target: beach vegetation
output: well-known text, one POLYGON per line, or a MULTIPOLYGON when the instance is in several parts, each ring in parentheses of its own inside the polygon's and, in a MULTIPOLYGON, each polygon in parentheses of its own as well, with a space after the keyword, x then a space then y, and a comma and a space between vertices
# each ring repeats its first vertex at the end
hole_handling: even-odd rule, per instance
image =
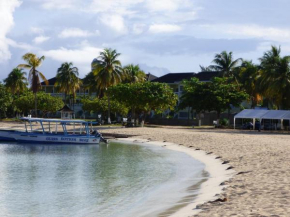
MULTIPOLYGON (((125 78, 123 69, 122 68, 121 62, 119 59, 120 53, 119 53, 115 50, 109 48, 105 48, 100 54, 98 58, 92 64, 92 79, 94 80, 93 85, 95 89, 99 90, 99 93, 106 93, 108 88, 111 86, 116 85, 121 82, 125 78)), ((110 95, 107 94, 108 109, 108 113, 107 115, 109 124, 111 123, 110 112, 110 95)))
POLYGON ((48 82, 46 78, 43 73, 38 70, 37 68, 40 67, 45 58, 44 56, 38 57, 35 54, 31 53, 27 53, 22 57, 25 62, 27 63, 23 64, 19 64, 17 68, 21 68, 29 70, 28 80, 30 84, 30 87, 34 95, 35 115, 36 117, 37 115, 37 93, 39 90, 41 86, 41 81, 44 81, 48 86, 48 82))
POLYGON ((9 91, 14 95, 18 95, 18 96, 27 89, 28 81, 27 83, 26 72, 23 71, 23 69, 15 68, 8 74, 8 76, 5 80, 4 78, 4 83, 8 91, 9 91))
POLYGON ((221 78, 217 77, 213 78, 211 82, 202 82, 195 78, 188 80, 183 81, 184 89, 184 93, 180 99, 179 109, 184 109, 189 107, 192 110, 196 111, 197 113, 214 111, 217 112, 217 120, 219 125, 219 121, 221 113, 225 111, 230 109, 234 106, 238 107, 242 102, 248 98, 248 94, 244 90, 240 90, 239 85, 229 82, 230 78, 221 78))
POLYGON ((258 83, 258 79, 260 76, 262 72, 260 67, 258 66, 260 65, 255 64, 251 61, 247 61, 245 59, 242 63, 238 77, 238 81, 242 90, 244 90, 249 96, 249 100, 251 103, 251 108, 255 108, 256 106, 261 104, 263 99, 262 95, 260 92, 260 87, 258 83))
MULTIPOLYGON (((43 117, 49 113, 54 113, 61 109, 64 105, 62 99, 58 97, 54 97, 49 94, 42 92, 38 92, 37 94, 38 104, 38 108, 42 111, 42 115, 43 117)), ((18 112, 24 114, 30 114, 34 107, 34 93, 31 91, 26 91, 26 92, 22 94, 19 98, 15 100, 15 105, 18 112)))
POLYGON ((145 72, 140 69, 139 65, 137 65, 129 64, 123 68, 125 76, 125 78, 123 82, 121 83, 132 83, 145 82, 146 80, 146 76, 145 72))
MULTIPOLYGON (((73 67, 73 63, 71 62, 65 62, 58 68, 56 76, 56 81, 55 85, 58 89, 59 92, 63 92, 65 95, 65 103, 67 103, 67 96, 72 96, 73 99, 72 102, 74 108, 74 104, 76 96, 76 91, 81 88, 80 87, 82 83, 81 79, 78 78, 79 73, 77 67, 73 67)), ((70 100, 69 103, 70 105, 70 100)))
POLYGON ((172 89, 166 84, 162 83, 148 82, 144 82, 140 83, 133 83, 121 84, 114 86, 110 87, 108 91, 109 91, 111 97, 120 103, 131 109, 131 116, 134 121, 136 126, 137 114, 141 119, 141 124, 143 127, 146 116, 152 111, 156 113, 161 113, 168 109, 172 110, 175 108, 177 101, 177 97, 174 93, 172 89))
POLYGON ((215 64, 209 66, 209 69, 220 72, 220 76, 223 77, 235 77, 238 70, 242 61, 242 58, 234 59, 233 54, 232 52, 223 51, 220 53, 216 54, 212 62, 215 64))
MULTIPOLYGON (((82 101, 83 106, 83 110, 88 112, 91 113, 100 114, 103 119, 106 117, 107 117, 108 109, 107 97, 106 96, 102 98, 95 97, 97 98, 90 99, 92 98, 83 98, 82 101)), ((110 104, 110 112, 113 113, 118 114, 124 117, 125 116, 127 116, 128 112, 128 107, 127 107, 123 104, 113 99, 111 99, 110 104)))
POLYGON ((7 91, 6 87, 1 82, 0 85, 0 117, 1 119, 7 117, 7 113, 13 104, 12 105, 13 99, 13 97, 11 93, 7 91))
POLYGON ((281 54, 281 48, 279 47, 272 46, 270 50, 264 53, 264 54, 260 59, 261 63, 260 65, 261 69, 261 73, 258 79, 261 94, 270 100, 279 109, 290 109, 290 91, 289 93, 290 85, 290 56, 286 56, 282 57, 281 54))

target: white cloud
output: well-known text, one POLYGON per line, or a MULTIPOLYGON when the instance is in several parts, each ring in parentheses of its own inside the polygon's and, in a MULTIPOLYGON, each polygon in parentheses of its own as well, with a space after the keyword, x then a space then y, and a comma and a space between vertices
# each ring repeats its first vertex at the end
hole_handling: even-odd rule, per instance
POLYGON ((135 12, 131 9, 130 8, 140 3, 144 2, 144 0, 106 0, 108 1, 100 0, 93 0, 89 7, 83 9, 89 12, 100 13, 111 12, 115 14, 123 15, 127 14, 128 15, 133 13, 135 12))
POLYGON ((111 29, 112 29, 118 33, 123 34, 127 33, 127 28, 124 22, 124 20, 122 16, 118 15, 102 15, 100 19, 102 23, 111 29))
POLYGON ((13 40, 9 39, 6 40, 6 41, 8 45, 15 48, 18 48, 28 51, 34 50, 37 49, 32 46, 26 43, 17 42, 13 40))
POLYGON ((79 1, 77 0, 46 0, 35 0, 35 1, 41 2, 43 8, 48 9, 71 9, 75 8, 78 4, 79 1))
POLYGON ((163 33, 176 32, 181 30, 182 28, 180 26, 172 24, 154 24, 149 27, 149 31, 153 33, 163 33))
POLYGON ((34 38, 33 41, 35 44, 40 44, 50 39, 50 37, 44 36, 38 36, 34 38))
POLYGON ((0 21, 1 19, 0 26, 0 62, 8 60, 11 58, 11 54, 9 50, 9 39, 6 38, 7 33, 10 31, 14 24, 13 15, 14 10, 21 5, 21 2, 17 0, 1 0, 0 3, 0 21))
POLYGON ((95 35, 99 36, 100 34, 101 33, 97 30, 93 33, 88 31, 77 28, 67 28, 63 30, 58 36, 61 38, 79 37, 89 37, 95 35))
POLYGON ((237 25, 239 26, 234 25, 230 25, 230 26, 225 27, 225 32, 229 34, 234 35, 249 37, 263 38, 264 39, 280 41, 284 41, 286 42, 290 40, 290 29, 288 28, 280 28, 268 27, 264 27, 256 25, 237 25))
POLYGON ((188 8, 193 5, 192 4, 189 0, 147 0, 146 3, 147 8, 151 11, 164 11, 162 12, 166 11, 171 12, 178 10, 180 8, 188 8))
POLYGON ((43 34, 44 32, 45 31, 41 28, 37 27, 32 27, 30 28, 32 33, 39 34, 43 34))
POLYGON ((54 50, 42 51, 42 52, 45 56, 57 61, 62 62, 73 62, 75 65, 80 64, 85 64, 90 66, 91 63, 93 59, 99 56, 99 53, 103 50, 100 48, 93 47, 88 45, 79 49, 69 49, 62 47, 59 49, 54 50))
POLYGON ((144 24, 134 24, 132 29, 133 33, 133 34, 137 35, 141 34, 145 31, 146 25, 144 24))

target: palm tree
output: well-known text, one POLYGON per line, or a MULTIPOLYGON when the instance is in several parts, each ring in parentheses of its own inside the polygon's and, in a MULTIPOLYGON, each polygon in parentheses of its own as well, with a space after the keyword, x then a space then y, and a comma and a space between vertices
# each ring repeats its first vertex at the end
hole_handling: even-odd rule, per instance
POLYGON ((209 67, 211 66, 207 67, 200 65, 200 68, 201 72, 208 72, 212 71, 211 67, 209 67))
MULTIPOLYGON (((94 61, 92 64, 92 70, 95 77, 96 85, 97 90, 105 91, 111 86, 120 83, 124 79, 124 75, 121 64, 120 60, 117 58, 121 55, 115 50, 105 48, 104 51, 100 52, 100 56, 96 59, 99 61, 94 61)), ((109 125, 111 123, 110 116, 110 98, 108 95, 108 121, 109 125)))
POLYGON ((253 62, 251 61, 243 61, 239 75, 238 80, 241 85, 241 88, 246 91, 249 95, 251 100, 251 108, 255 108, 258 103, 262 100, 262 97, 259 90, 258 82, 257 81, 261 73, 261 71, 257 65, 253 64, 253 62))
POLYGON ((146 75, 139 67, 139 65, 135 65, 131 64, 124 67, 124 71, 126 78, 125 77, 125 82, 132 83, 142 82, 146 81, 146 75))
POLYGON ((271 46, 271 50, 268 51, 264 53, 263 57, 259 58, 260 62, 261 62, 261 66, 262 68, 268 70, 271 66, 271 68, 276 66, 275 65, 279 62, 281 58, 280 54, 281 54, 281 47, 271 46))
POLYGON ((39 71, 36 68, 40 66, 46 57, 42 56, 39 59, 35 54, 31 53, 26 53, 22 58, 28 63, 26 64, 22 64, 18 65, 18 68, 22 68, 30 70, 29 71, 28 80, 30 84, 31 90, 33 91, 35 99, 35 114, 37 117, 37 93, 41 86, 41 81, 44 81, 48 86, 48 82, 44 75, 39 71))
POLYGON ((4 80, 6 88, 14 95, 16 94, 19 96, 20 93, 24 91, 27 87, 27 81, 26 74, 23 70, 18 68, 14 68, 10 73, 6 79, 4 80))
POLYGON ((81 78, 80 80, 77 76, 73 76, 71 80, 71 84, 70 93, 72 95, 73 99, 73 109, 74 111, 74 107, 76 96, 76 91, 79 90, 82 84, 81 78))
POLYGON ((92 71, 88 73, 83 80, 83 84, 84 88, 89 89, 91 94, 92 92, 96 93, 99 98, 102 98, 104 95, 104 90, 100 90, 96 85, 95 75, 94 75, 93 71, 92 71))
POLYGON ((65 104, 68 95, 73 95, 73 102, 74 102, 76 91, 80 88, 81 82, 82 81, 78 78, 79 72, 78 74, 78 69, 77 67, 73 67, 73 63, 71 61, 70 63, 66 62, 65 62, 58 68, 56 77, 56 81, 55 86, 59 88, 57 89, 62 92, 64 92, 65 96, 65 104))
POLYGON ((232 52, 226 53, 228 52, 224 51, 219 54, 216 54, 214 59, 212 62, 216 64, 214 65, 210 65, 209 68, 216 71, 220 72, 222 77, 235 77, 237 73, 237 69, 238 69, 242 60, 243 59, 239 58, 235 60, 234 61, 232 52))
POLYGON ((270 51, 265 52, 262 58, 260 58, 262 72, 260 77, 258 81, 262 92, 270 99, 273 101, 276 106, 284 109, 290 107, 290 102, 289 104, 290 96, 289 90, 290 86, 290 56, 286 56, 282 57, 280 56, 281 50, 279 46, 279 48, 272 46, 270 51))

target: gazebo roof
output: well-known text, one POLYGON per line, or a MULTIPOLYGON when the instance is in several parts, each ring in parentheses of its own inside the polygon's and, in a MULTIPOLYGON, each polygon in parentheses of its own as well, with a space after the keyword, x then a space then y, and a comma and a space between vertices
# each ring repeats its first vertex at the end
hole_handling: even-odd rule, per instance
POLYGON ((75 113, 74 112, 73 110, 68 107, 70 106, 64 105, 65 106, 61 109, 57 111, 61 111, 60 112, 75 113))
POLYGON ((290 111, 288 110, 268 110, 250 109, 246 109, 235 115, 234 119, 235 118, 249 118, 266 119, 290 119, 290 111))
POLYGON ((239 113, 233 117, 236 118, 260 118, 265 115, 265 114, 269 112, 269 110, 265 110, 253 109, 245 109, 239 113))

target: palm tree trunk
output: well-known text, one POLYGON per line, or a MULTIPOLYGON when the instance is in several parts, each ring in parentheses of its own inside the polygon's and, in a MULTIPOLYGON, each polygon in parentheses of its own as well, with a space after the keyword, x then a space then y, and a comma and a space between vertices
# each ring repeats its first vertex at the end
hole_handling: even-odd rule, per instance
POLYGON ((136 122, 135 113, 135 107, 132 107, 132 110, 131 121, 134 126, 136 126, 136 122))
POLYGON ((75 95, 73 93, 73 111, 74 113, 73 114, 75 118, 75 107, 74 109, 75 105, 75 95))
POLYGON ((108 94, 108 124, 111 124, 110 113, 110 98, 108 94))
POLYGON ((34 95, 35 99, 35 117, 37 117, 37 93, 35 91, 34 95))

